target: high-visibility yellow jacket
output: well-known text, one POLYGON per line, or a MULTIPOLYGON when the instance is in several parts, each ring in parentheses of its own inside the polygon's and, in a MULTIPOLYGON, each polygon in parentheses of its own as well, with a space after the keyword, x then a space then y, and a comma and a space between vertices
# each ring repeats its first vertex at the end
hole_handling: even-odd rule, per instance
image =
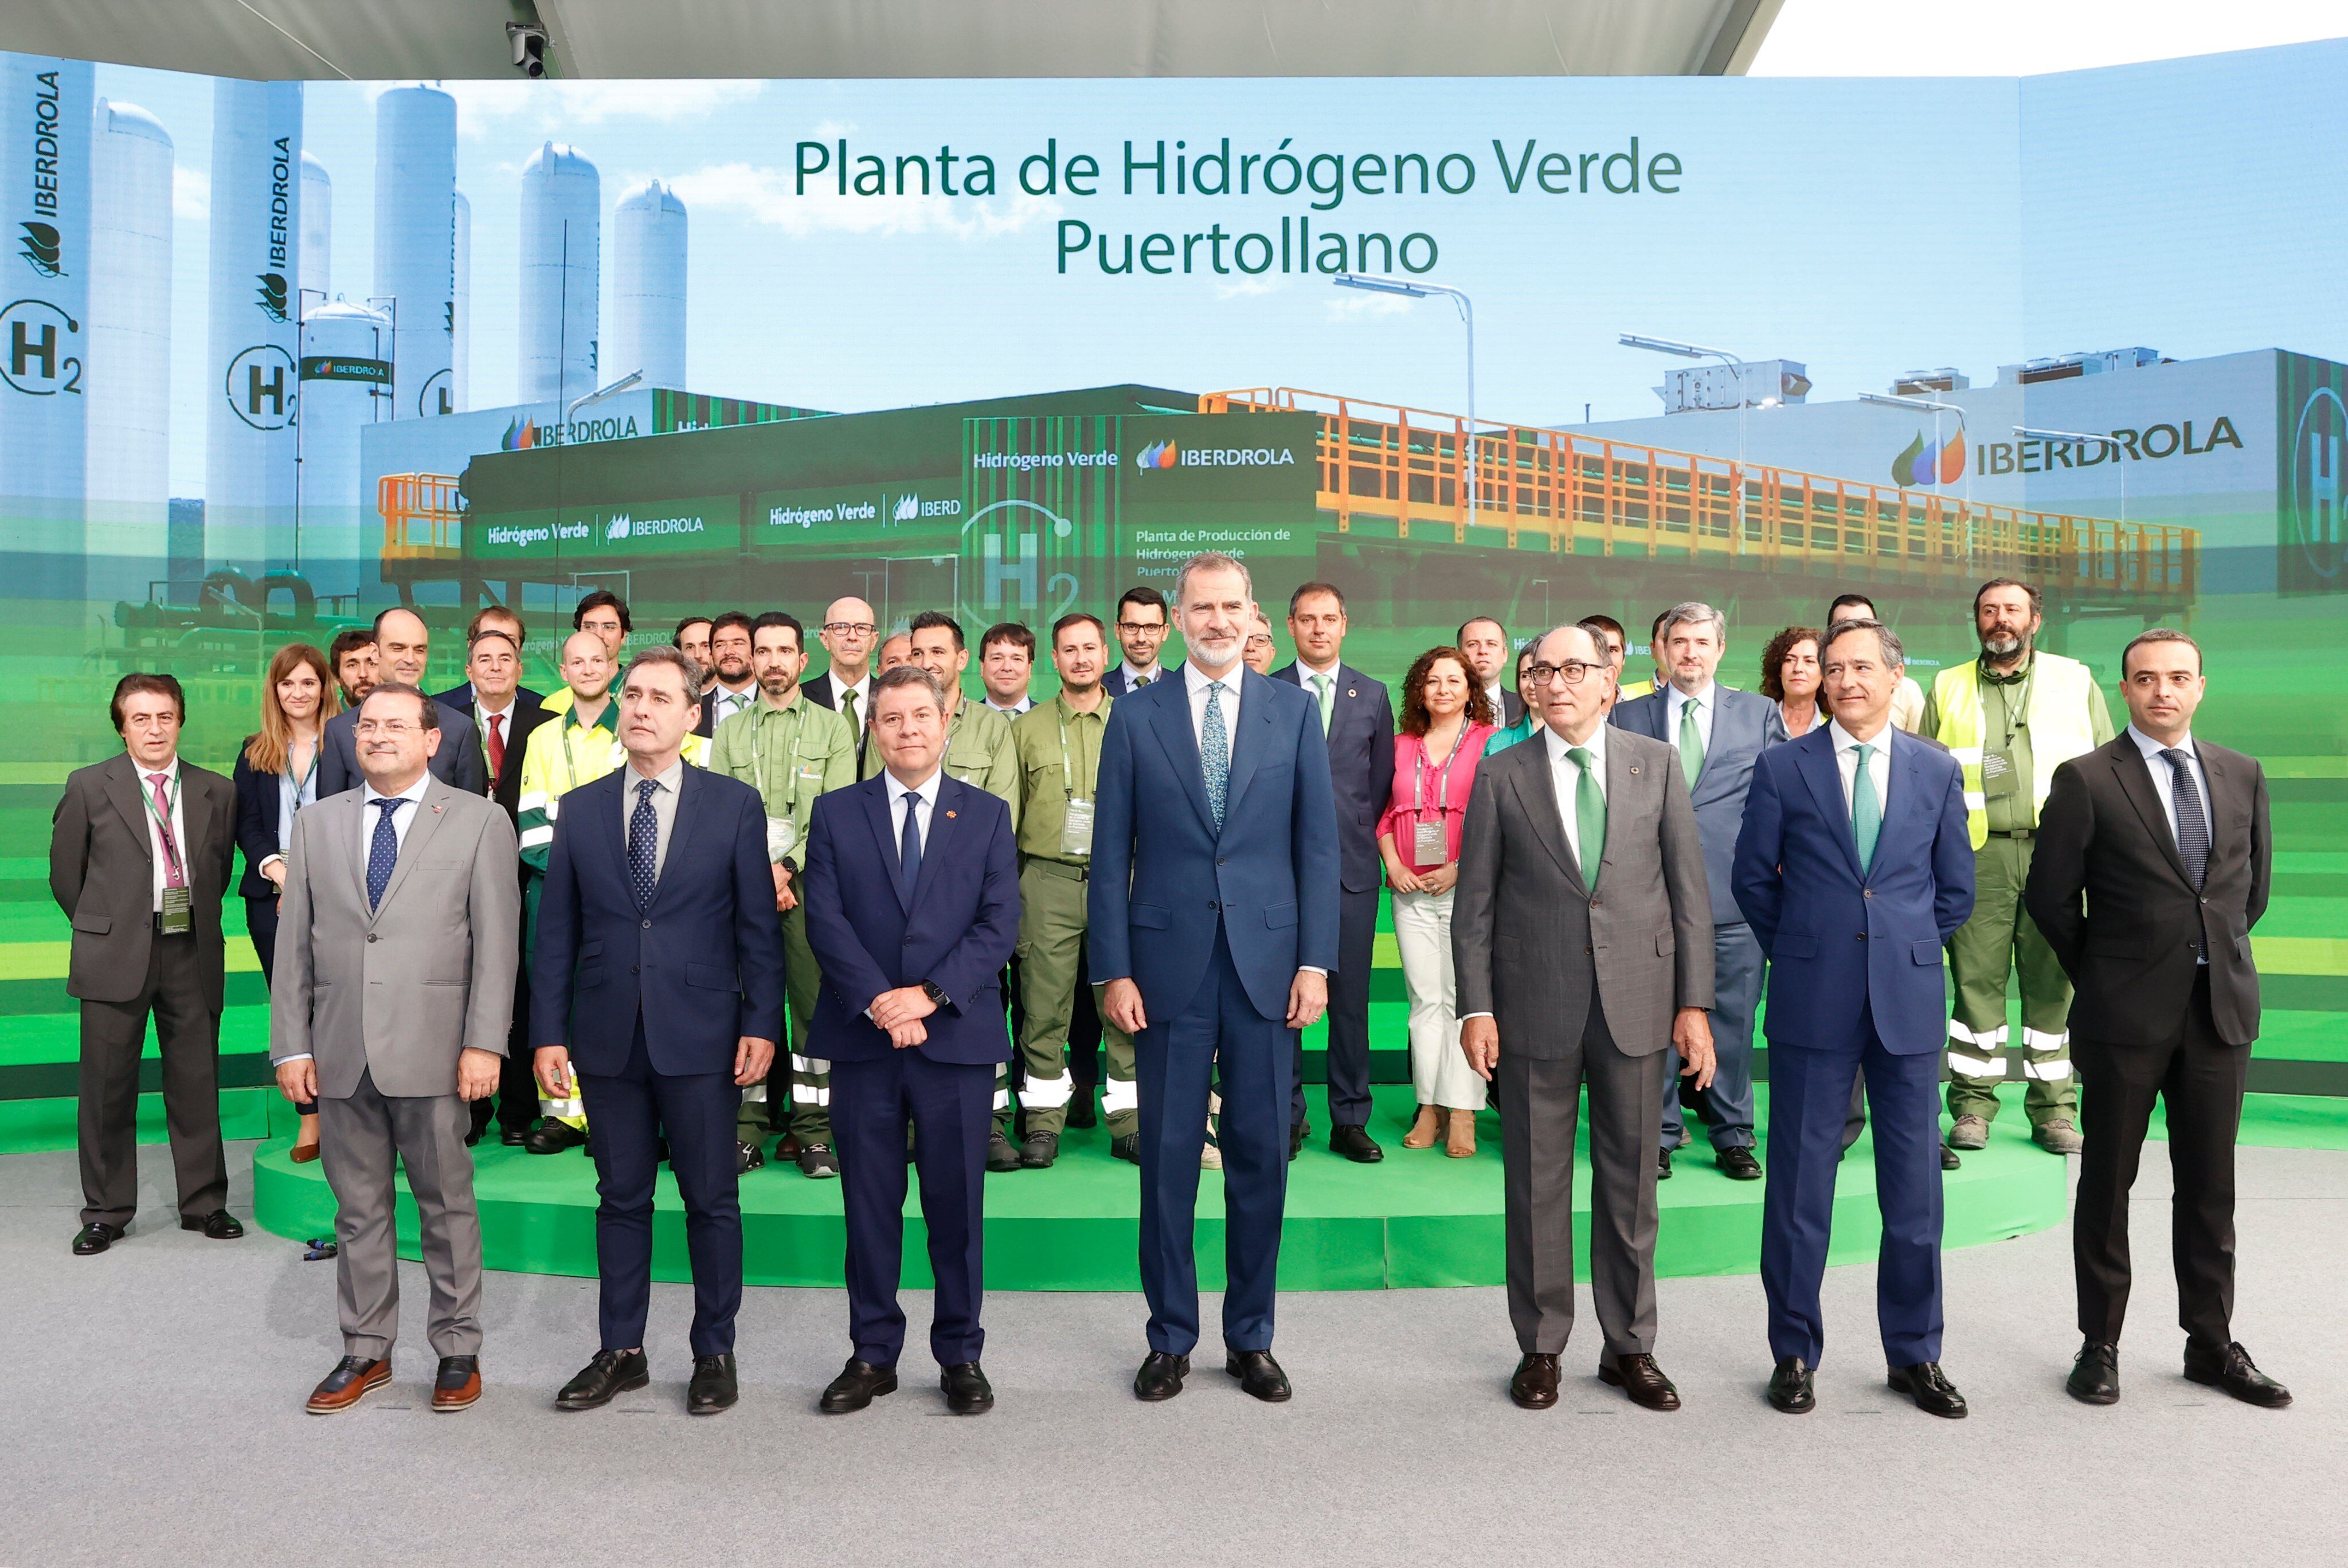
MULTIPOLYGON (((2034 651, 2027 708, 2031 785, 2036 808, 2043 812, 2057 766, 2089 752, 2107 738, 2108 718, 2097 723, 2106 711, 2090 669, 2079 661, 2034 651)), ((1939 671, 1929 708, 1937 739, 1962 765, 1970 841, 1976 851, 1985 845, 1989 831, 1983 778, 1984 729, 1979 661, 1975 660, 1939 671)))

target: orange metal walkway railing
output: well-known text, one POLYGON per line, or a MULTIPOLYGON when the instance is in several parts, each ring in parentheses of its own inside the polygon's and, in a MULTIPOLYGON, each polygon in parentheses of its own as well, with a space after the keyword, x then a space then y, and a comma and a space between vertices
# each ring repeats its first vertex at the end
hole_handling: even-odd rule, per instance
POLYGON ((378 507, 385 523, 383 559, 455 559, 459 556, 461 516, 458 502, 460 481, 455 477, 427 473, 386 474, 378 480, 378 507))
MULTIPOLYGON (((1476 461, 1477 532, 1499 536, 1508 548, 1725 561, 1747 558, 1755 564, 1867 566, 1929 580, 2008 573, 2050 589, 2160 602, 2190 603, 2197 588, 2199 530, 1988 505, 1952 496, 1827 477, 1769 465, 1536 427, 1488 425, 1478 430, 1476 461)), ((1318 415, 1319 506, 1344 532, 1390 525, 1398 539, 1435 536, 1469 543, 1468 508, 1461 483, 1468 425, 1459 416, 1278 386, 1206 394, 1200 413, 1303 412, 1318 415)))

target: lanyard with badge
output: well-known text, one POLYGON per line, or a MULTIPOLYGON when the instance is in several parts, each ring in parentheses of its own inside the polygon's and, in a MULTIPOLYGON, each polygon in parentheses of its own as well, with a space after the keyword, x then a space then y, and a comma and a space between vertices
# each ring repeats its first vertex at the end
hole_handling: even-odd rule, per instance
POLYGON ((1425 787, 1428 772, 1426 753, 1423 739, 1416 754, 1414 783, 1414 866, 1433 867, 1447 864, 1451 859, 1447 822, 1448 810, 1448 778, 1463 747, 1468 727, 1465 723, 1436 775, 1437 798, 1435 820, 1424 819, 1425 787))
POLYGON ((170 780, 168 799, 160 808, 151 791, 140 790, 141 799, 157 827, 165 865, 165 886, 162 890, 158 928, 160 935, 183 935, 191 931, 191 895, 172 825, 180 796, 180 781, 175 774, 170 780))
POLYGON ((1074 787, 1077 775, 1073 766, 1066 714, 1064 710, 1059 718, 1059 738, 1063 756, 1064 785, 1066 796, 1060 853, 1069 857, 1089 857, 1093 845, 1095 815, 1095 800, 1078 797, 1074 787))
POLYGON ((2013 746, 2016 731, 2027 729, 2030 700, 2034 687, 2035 663, 2033 658, 2031 668, 2007 699, 2004 707, 2006 727, 2003 746, 1984 749, 1982 765, 1983 802, 2009 797, 2020 792, 2020 775, 2013 746))
MULTIPOLYGON (((795 814, 788 810, 781 815, 768 815, 766 818, 767 848, 771 863, 781 863, 797 845, 795 814)), ((762 801, 768 799, 768 784, 764 756, 763 737, 765 713, 754 714, 750 733, 757 785, 762 801)), ((804 726, 803 720, 795 725, 786 775, 787 782, 795 791, 797 784, 805 776, 798 763, 804 726)))
MULTIPOLYGON (((291 789, 291 796, 284 815, 287 822, 308 804, 314 804, 314 785, 323 747, 322 739, 313 739, 309 766, 298 780, 293 779, 290 774, 284 775, 291 789)), ((279 848, 282 853, 289 848, 290 829, 280 831, 279 848)), ((290 765, 292 753, 289 745, 286 763, 290 765)))

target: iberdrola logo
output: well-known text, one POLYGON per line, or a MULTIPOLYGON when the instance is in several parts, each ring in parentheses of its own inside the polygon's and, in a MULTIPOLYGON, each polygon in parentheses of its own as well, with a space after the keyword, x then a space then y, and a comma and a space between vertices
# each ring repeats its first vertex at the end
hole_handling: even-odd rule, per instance
POLYGON ((1896 485, 1904 487, 1949 484, 1962 476, 1966 463, 1966 446, 1962 428, 1937 450, 1937 457, 1924 433, 1919 432, 1893 461, 1890 472, 1896 485))
POLYGON ((1144 470, 1154 468, 1169 469, 1177 466, 1178 451, 1176 444, 1170 440, 1148 446, 1137 454, 1135 460, 1137 467, 1144 470))
POLYGON ((510 422, 500 440, 500 450, 511 451, 530 449, 537 445, 539 432, 533 422, 526 419, 517 419, 510 422))
POLYGON ((632 529, 632 518, 630 514, 622 514, 613 517, 607 521, 604 531, 604 538, 607 542, 625 539, 630 537, 632 529))

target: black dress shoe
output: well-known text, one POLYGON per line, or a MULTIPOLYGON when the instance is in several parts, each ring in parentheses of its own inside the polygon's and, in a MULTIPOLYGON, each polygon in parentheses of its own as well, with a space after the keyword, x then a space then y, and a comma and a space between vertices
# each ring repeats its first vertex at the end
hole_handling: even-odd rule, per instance
POLYGON ((734 1353, 695 1357, 687 1391, 687 1413, 695 1416, 714 1415, 733 1407, 738 1401, 738 1387, 734 1353))
POLYGON ((1191 1365, 1188 1357, 1151 1351, 1135 1376, 1134 1388, 1137 1398, 1147 1402, 1158 1402, 1171 1399, 1180 1393, 1191 1365))
POLYGON ((584 1145, 588 1140, 584 1132, 553 1117, 546 1117, 523 1138, 521 1145, 527 1153, 536 1155, 550 1155, 584 1145))
POLYGON ((1785 1413, 1809 1413, 1816 1406, 1812 1370, 1798 1357, 1787 1357, 1776 1364, 1768 1385, 1767 1401, 1775 1409, 1785 1413))
POLYGON ((1004 1173, 1022 1169, 1022 1158, 1019 1151, 1013 1146, 1008 1137, 999 1125, 990 1125, 984 1167, 990 1173, 1004 1173))
POLYGON ((1716 1162, 1720 1172, 1730 1179, 1742 1182, 1762 1179, 1764 1173, 1763 1168, 1750 1147, 1732 1146, 1716 1150, 1716 1162))
POLYGON ((477 1127, 469 1130, 463 1140, 464 1144, 468 1149, 478 1145, 483 1134, 484 1129, 477 1127))
POLYGON ((1965 1399, 1948 1380, 1937 1362, 1921 1362, 1911 1366, 1888 1368, 1887 1386, 1910 1397, 1921 1410, 1945 1419, 1962 1419, 1969 1413, 1965 1399))
POLYGON ((1138 1165, 1140 1162, 1138 1157, 1139 1137, 1138 1133, 1129 1133, 1113 1138, 1110 1150, 1112 1156, 1138 1165))
POLYGON ((819 1409, 825 1414, 850 1413, 867 1409, 874 1399, 893 1392, 899 1385, 894 1367, 880 1367, 852 1357, 820 1396, 819 1409))
POLYGON ((1527 1353, 1522 1358, 1509 1385, 1509 1398, 1520 1408, 1528 1409, 1546 1409, 1557 1405, 1559 1395, 1560 1372, 1558 1354, 1527 1353))
POLYGON ((1268 1350, 1255 1351, 1227 1350, 1226 1372, 1240 1379, 1243 1391, 1253 1398, 1268 1402, 1283 1402, 1291 1399, 1292 1391, 1286 1375, 1268 1350))
POLYGON ((2293 1399, 2287 1388, 2260 1371, 2241 1345, 2230 1342, 2221 1352, 2188 1342, 2184 1359, 2184 1375, 2188 1380, 2220 1389, 2237 1399, 2264 1408, 2278 1409, 2290 1405, 2293 1399))
POLYGON ((1962 1161, 1956 1151, 1943 1143, 1940 1152, 1941 1164, 1943 1171, 1953 1171, 1961 1168, 1962 1161))
POLYGON ((974 1360, 944 1368, 941 1371, 941 1388, 945 1393, 950 1412, 958 1415, 974 1415, 985 1413, 994 1406, 994 1394, 979 1363, 974 1360))
POLYGON ((1097 1085, 1078 1084, 1066 1110, 1066 1125, 1070 1128, 1087 1129, 1097 1126, 1098 1117, 1094 1100, 1097 1085))
POLYGON ((764 1166, 766 1160, 759 1142, 737 1139, 737 1174, 746 1174, 764 1166))
POLYGON ((1019 1163, 1023 1168, 1031 1169, 1049 1168, 1055 1163, 1058 1150, 1058 1134, 1047 1132, 1037 1132, 1027 1134, 1019 1152, 1019 1163))
POLYGON ((1371 1137, 1365 1127, 1352 1124, 1338 1124, 1332 1127, 1329 1146, 1333 1152, 1354 1163, 1370 1163, 1383 1161, 1383 1150, 1371 1137))
POLYGON ((582 1411, 605 1406, 618 1394, 647 1387, 650 1381, 647 1358, 641 1349, 624 1352, 601 1348, 592 1358, 589 1364, 559 1392, 555 1404, 560 1411, 582 1411))
POLYGON ((828 1179, 839 1177, 839 1163, 830 1144, 818 1142, 805 1144, 798 1153, 797 1164, 803 1175, 814 1179, 828 1179))
POLYGON ((78 1232, 73 1240, 71 1250, 75 1255, 94 1255, 108 1250, 114 1242, 122 1238, 126 1233, 125 1227, 103 1222, 90 1222, 78 1232))
POLYGON ((1659 1181, 1670 1179, 1673 1174, 1672 1152, 1668 1149, 1659 1149, 1657 1158, 1657 1177, 1659 1181))
POLYGON ((1311 1123, 1309 1116, 1291 1124, 1289 1144, 1287 1158, 1292 1162, 1296 1159, 1310 1134, 1311 1123))
POLYGON ((1675 1387, 1660 1369, 1651 1354, 1638 1354, 1601 1358, 1599 1372, 1601 1382, 1622 1389, 1630 1399, 1643 1408, 1659 1411, 1675 1411, 1682 1407, 1675 1387))
POLYGON ((182 1216, 180 1223, 182 1231, 200 1232, 210 1239, 223 1240, 242 1238, 244 1232, 241 1224, 227 1209, 220 1209, 200 1218, 182 1216))
POLYGON ((2065 1381, 2065 1391, 2075 1399, 2094 1405, 2110 1405, 2118 1402, 2120 1392, 2117 1375, 2117 1345, 2087 1339, 2076 1356, 2074 1368, 2065 1381))
POLYGON ((500 1129, 499 1141, 504 1147, 523 1147, 526 1143, 530 1130, 526 1128, 505 1127, 500 1129))

